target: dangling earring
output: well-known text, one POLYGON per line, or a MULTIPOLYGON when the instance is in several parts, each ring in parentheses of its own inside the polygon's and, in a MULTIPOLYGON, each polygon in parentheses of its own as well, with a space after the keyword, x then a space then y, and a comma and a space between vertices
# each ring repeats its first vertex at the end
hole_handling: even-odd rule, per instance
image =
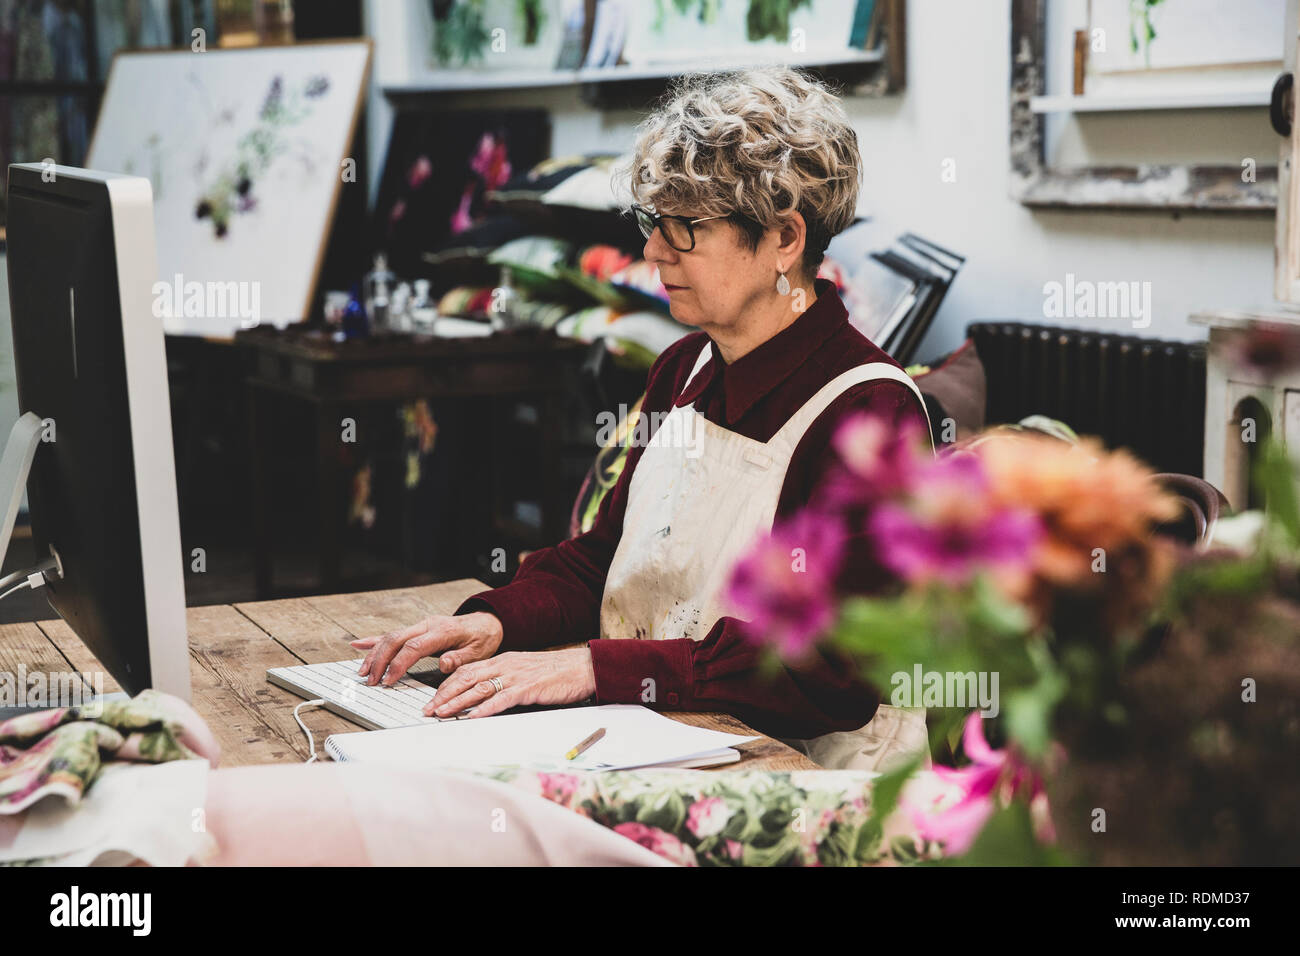
POLYGON ((785 272, 780 272, 776 285, 778 293, 784 296, 790 294, 791 290, 791 286, 785 272))

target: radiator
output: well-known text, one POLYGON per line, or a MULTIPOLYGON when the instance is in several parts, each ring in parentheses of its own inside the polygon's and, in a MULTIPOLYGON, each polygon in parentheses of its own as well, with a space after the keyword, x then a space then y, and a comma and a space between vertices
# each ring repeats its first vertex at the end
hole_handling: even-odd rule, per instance
POLYGON ((967 331, 984 366, 987 380, 986 420, 989 424, 1012 423, 1034 413, 1062 420, 1080 434, 1097 436, 1110 448, 1127 448, 1158 472, 1177 472, 1202 477, 1203 463, 1206 370, 1206 343, 1156 340, 1099 331, 1005 322, 983 322, 970 325, 967 331))

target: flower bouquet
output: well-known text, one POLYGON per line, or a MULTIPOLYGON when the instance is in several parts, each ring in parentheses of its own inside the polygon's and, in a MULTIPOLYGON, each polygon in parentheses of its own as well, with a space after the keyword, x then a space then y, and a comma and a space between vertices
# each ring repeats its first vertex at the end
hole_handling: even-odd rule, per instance
POLYGON ((733 569, 727 595, 750 635, 769 650, 769 660, 796 660, 819 644, 848 654, 888 705, 925 708, 934 768, 920 754, 877 779, 874 814, 909 813, 919 837, 941 844, 946 859, 974 863, 1059 863, 1278 862, 1300 845, 1293 818, 1300 750, 1300 608, 1296 605, 1300 523, 1295 469, 1281 446, 1265 437, 1257 455, 1257 479, 1267 502, 1253 547, 1234 549, 1189 545, 1159 533, 1182 509, 1154 473, 1124 450, 1001 427, 932 455, 927 435, 862 415, 843 423, 834 440, 840 462, 807 509, 776 525, 733 569), (849 541, 864 540, 897 583, 888 593, 861 595, 836 590, 837 572, 849 541), (937 780, 946 797, 937 803, 924 797, 937 780))

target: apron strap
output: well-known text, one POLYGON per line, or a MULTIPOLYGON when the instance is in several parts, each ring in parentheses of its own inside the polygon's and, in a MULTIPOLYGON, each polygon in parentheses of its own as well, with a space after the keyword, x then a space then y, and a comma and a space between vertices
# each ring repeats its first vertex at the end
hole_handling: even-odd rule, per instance
POLYGON ((711 340, 706 334, 703 347, 685 384, 682 390, 682 395, 688 389, 696 376, 707 362, 711 356, 711 340))
POLYGON ((933 452, 933 444, 929 413, 919 389, 908 374, 891 363, 878 362, 864 364, 845 371, 822 387, 815 395, 784 424, 771 441, 785 438, 793 449, 811 424, 844 392, 855 385, 875 380, 890 380, 898 382, 909 388, 920 403, 927 422, 927 439, 933 452))
MULTIPOLYGON (((932 428, 928 410, 920 391, 911 377, 895 365, 883 362, 862 364, 846 371, 827 383, 798 411, 792 416, 772 438, 773 442, 782 437, 789 439, 792 450, 810 425, 847 389, 864 382, 880 380, 891 380, 901 383, 911 390, 920 404, 927 423, 927 438, 933 452, 932 428)), ((706 336, 700 353, 682 391, 686 391, 711 357, 711 340, 706 336)))

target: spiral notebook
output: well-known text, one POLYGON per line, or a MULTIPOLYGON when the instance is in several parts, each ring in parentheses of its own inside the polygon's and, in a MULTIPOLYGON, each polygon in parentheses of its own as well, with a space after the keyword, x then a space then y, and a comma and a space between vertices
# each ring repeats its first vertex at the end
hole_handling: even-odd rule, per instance
POLYGON ((502 766, 525 766, 539 769, 610 770, 658 767, 689 768, 736 762, 741 757, 733 747, 760 738, 716 731, 685 724, 638 705, 601 705, 522 713, 329 736, 324 749, 334 760, 394 764, 406 767, 475 769, 502 766), (568 751, 601 727, 606 730, 604 737, 572 761, 564 758, 568 751))

